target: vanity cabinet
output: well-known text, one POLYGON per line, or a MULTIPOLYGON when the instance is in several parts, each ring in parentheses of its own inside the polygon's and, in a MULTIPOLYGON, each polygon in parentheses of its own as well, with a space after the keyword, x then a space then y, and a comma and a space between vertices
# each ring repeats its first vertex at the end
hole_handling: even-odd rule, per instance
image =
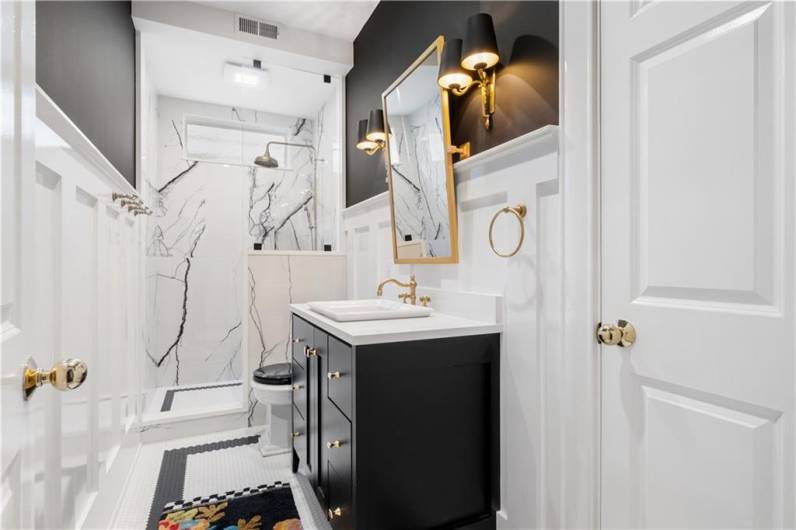
POLYGON ((499 333, 358 345, 353 345, 294 314, 292 318, 294 387, 293 428, 294 471, 306 474, 334 529, 495 528, 495 513, 499 508, 499 333))

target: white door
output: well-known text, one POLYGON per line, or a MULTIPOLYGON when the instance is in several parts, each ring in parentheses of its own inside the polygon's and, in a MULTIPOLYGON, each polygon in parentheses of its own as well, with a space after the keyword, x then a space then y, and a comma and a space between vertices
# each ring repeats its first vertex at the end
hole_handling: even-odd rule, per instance
POLYGON ((601 7, 602 317, 605 324, 624 319, 634 324, 638 337, 633 347, 602 346, 602 526, 608 528, 794 527, 794 375, 794 102, 794 3, 602 2, 601 7))
POLYGON ((2 373, 1 419, 2 473, 0 485, 0 527, 4 529, 31 528, 92 528, 107 527, 129 466, 133 463, 138 440, 134 422, 139 409, 137 372, 140 356, 141 221, 115 201, 112 194, 136 192, 35 83, 35 2, 0 2, 2 73, 0 132, 3 138, 0 153, 2 212, 2 283, 0 294, 0 369, 2 373), (22 389, 23 366, 29 356, 44 370, 67 358, 81 358, 88 366, 88 378, 83 386, 62 392, 45 384, 24 401, 22 389))
POLYGON ((35 181, 34 123, 35 111, 33 44, 34 10, 32 2, 0 2, 0 19, 2 26, 0 33, 0 184, 2 236, 1 256, 2 280, 0 287, 0 369, 1 373, 0 416, 0 446, 2 450, 0 485, 0 527, 5 528, 29 528, 42 520, 43 504, 40 500, 42 492, 35 484, 36 478, 43 470, 41 446, 41 431, 35 427, 43 426, 44 402, 25 403, 22 397, 22 375, 26 358, 33 355, 40 329, 34 305, 35 291, 33 261, 35 235, 33 230, 35 181))

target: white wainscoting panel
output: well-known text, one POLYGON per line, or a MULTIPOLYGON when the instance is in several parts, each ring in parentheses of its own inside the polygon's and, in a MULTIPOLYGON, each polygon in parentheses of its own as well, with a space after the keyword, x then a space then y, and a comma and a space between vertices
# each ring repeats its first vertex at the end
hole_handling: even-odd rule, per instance
POLYGON ((37 450, 45 467, 35 486, 41 489, 41 500, 46 508, 43 522, 47 527, 92 528, 107 526, 113 507, 111 500, 119 493, 137 449, 138 433, 134 426, 140 407, 139 371, 143 352, 141 339, 142 240, 142 216, 135 217, 111 198, 113 193, 134 193, 133 188, 121 178, 99 152, 43 92, 37 92, 35 218, 35 264, 37 280, 34 304, 42 317, 37 347, 33 352, 40 367, 47 368, 64 358, 77 357, 88 363, 88 377, 82 387, 63 394, 44 387, 35 396, 36 407, 42 407, 42 425, 32 424, 42 440, 37 450))
MULTIPOLYGON (((460 310, 467 311, 465 292, 492 295, 493 310, 475 307, 466 317, 486 319, 492 313, 504 323, 501 357, 501 510, 498 524, 500 529, 540 527, 546 469, 544 428, 546 412, 557 405, 547 400, 548 384, 548 359, 559 354, 561 347, 561 210, 558 175, 558 126, 548 126, 532 132, 455 165, 460 251, 460 263, 441 265, 396 265, 392 263, 391 229, 388 194, 382 194, 345 210, 343 214, 344 236, 348 258, 349 298, 372 298, 378 282, 388 277, 406 278, 411 272, 415 274, 421 290, 428 289, 434 307, 435 294, 444 307, 450 309, 452 300, 461 299, 460 310), (525 242, 516 256, 507 259, 498 257, 489 248, 488 229, 491 218, 502 207, 520 203, 527 205, 525 242)), ((516 220, 505 215, 495 224, 495 241, 502 250, 512 247, 518 236, 516 220)), ((385 288, 385 297, 396 298, 399 290, 391 286, 385 288)))

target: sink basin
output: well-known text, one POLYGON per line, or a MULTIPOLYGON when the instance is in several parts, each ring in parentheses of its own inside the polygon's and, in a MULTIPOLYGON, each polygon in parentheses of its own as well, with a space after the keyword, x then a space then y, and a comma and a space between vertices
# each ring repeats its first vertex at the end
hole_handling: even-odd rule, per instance
POLYGON ((426 317, 434 313, 432 308, 402 303, 381 299, 366 299, 362 300, 353 300, 310 302, 306 304, 314 311, 337 321, 358 321, 426 317))

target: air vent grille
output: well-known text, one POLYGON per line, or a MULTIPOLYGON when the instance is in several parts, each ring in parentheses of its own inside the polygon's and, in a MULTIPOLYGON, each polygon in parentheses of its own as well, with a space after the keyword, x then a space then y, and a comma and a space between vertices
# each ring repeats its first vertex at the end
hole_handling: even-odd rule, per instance
POLYGON ((272 39, 277 39, 279 31, 277 26, 273 24, 247 16, 235 15, 236 24, 235 25, 236 32, 272 39))
POLYGON ((276 25, 260 22, 259 25, 259 35, 266 38, 277 39, 278 35, 278 28, 276 25))

